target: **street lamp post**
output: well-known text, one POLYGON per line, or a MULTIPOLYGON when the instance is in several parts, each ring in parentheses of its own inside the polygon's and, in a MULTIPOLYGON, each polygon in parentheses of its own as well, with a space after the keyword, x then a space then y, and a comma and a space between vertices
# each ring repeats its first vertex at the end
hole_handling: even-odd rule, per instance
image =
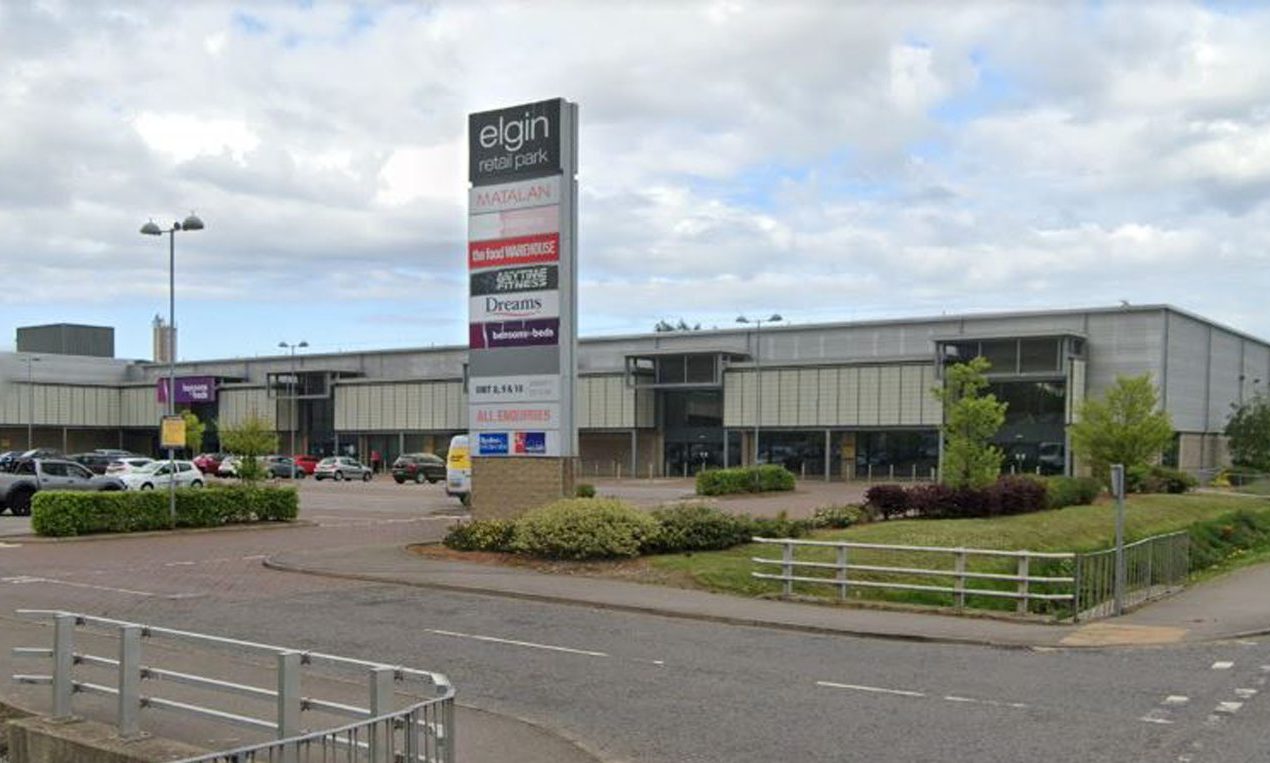
POLYGON ((296 385, 297 379, 296 356, 296 348, 308 348, 307 341, 302 340, 298 343, 288 343, 282 340, 278 344, 278 348, 289 349, 290 353, 290 373, 288 386, 290 391, 290 405, 289 410, 291 474, 292 481, 296 480, 296 464, 295 460, 296 452, 295 443, 297 424, 297 394, 296 385))
MULTIPOLYGON (((204 223, 192 212, 184 221, 174 222, 169 229, 160 228, 152 219, 140 228, 141 234, 158 236, 167 233, 169 237, 169 324, 167 330, 168 377, 167 384, 167 416, 175 415, 175 324, 174 237, 176 231, 198 231, 204 229, 204 223)), ((176 527, 175 491, 176 475, 174 448, 168 447, 169 474, 169 511, 171 526, 176 527)))
POLYGON ((27 444, 27 450, 31 450, 34 448, 33 441, 34 406, 33 366, 34 362, 39 362, 41 359, 35 356, 28 356, 23 359, 27 365, 28 405, 27 444))
POLYGON ((749 318, 743 315, 737 317, 736 322, 744 324, 755 323, 755 347, 756 389, 756 405, 754 429, 754 464, 757 465, 759 456, 759 443, 762 405, 761 364, 761 328, 763 323, 777 322, 783 320, 779 314, 773 314, 767 318, 749 318))

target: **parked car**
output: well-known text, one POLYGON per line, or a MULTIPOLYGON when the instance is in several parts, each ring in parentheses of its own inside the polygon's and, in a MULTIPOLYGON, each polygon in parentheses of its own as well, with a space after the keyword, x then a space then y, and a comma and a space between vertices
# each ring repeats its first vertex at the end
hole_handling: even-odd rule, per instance
POLYGON ((174 465, 176 473, 175 486, 179 488, 191 487, 196 489, 204 485, 203 473, 190 461, 178 460, 171 462, 159 459, 118 477, 129 490, 152 490, 158 488, 167 489, 172 481, 170 467, 174 465))
POLYGON ((444 460, 432 453, 412 453, 399 456, 392 464, 391 473, 395 481, 400 485, 409 480, 421 485, 425 480, 430 484, 446 479, 446 465, 444 460))
POLYGON ((124 489, 124 484, 117 478, 95 475, 84 466, 72 461, 60 459, 22 459, 15 462, 9 473, 0 474, 0 509, 7 507, 14 516, 30 515, 32 498, 36 492, 44 489, 57 490, 107 491, 124 489))
POLYGON ((221 462, 225 459, 225 454, 221 453, 201 453, 191 460, 203 474, 216 474, 221 462))
POLYGON ((94 451, 92 452, 81 453, 68 456, 68 460, 74 461, 86 467, 95 474, 105 474, 107 468, 110 463, 118 458, 117 456, 102 453, 94 451))
POLYGON ((215 473, 221 477, 238 477, 238 466, 241 460, 239 456, 231 455, 225 457, 219 464, 215 473))
POLYGON ((344 456, 335 456, 322 459, 317 465, 313 475, 315 480, 319 481, 328 478, 338 481, 349 479, 360 479, 364 481, 371 481, 373 472, 370 467, 363 464, 355 458, 344 456))
POLYGON ((303 479, 306 475, 304 469, 289 456, 267 456, 264 460, 266 475, 271 478, 291 478, 294 473, 295 479, 303 479))
POLYGON ((42 448, 29 449, 21 453, 21 458, 30 459, 36 458, 45 459, 63 459, 64 457, 60 450, 52 448, 42 448))
POLYGON ((129 457, 116 459, 110 462, 107 466, 105 474, 109 476, 120 476, 130 473, 135 470, 141 468, 154 461, 154 459, 140 456, 129 457))
POLYGON ((21 455, 21 451, 11 450, 0 453, 0 472, 4 472, 8 471, 10 467, 21 455))
POLYGON ((316 467, 320 460, 318 457, 310 455, 302 455, 298 454, 292 456, 298 466, 303 469, 306 475, 313 475, 316 467))

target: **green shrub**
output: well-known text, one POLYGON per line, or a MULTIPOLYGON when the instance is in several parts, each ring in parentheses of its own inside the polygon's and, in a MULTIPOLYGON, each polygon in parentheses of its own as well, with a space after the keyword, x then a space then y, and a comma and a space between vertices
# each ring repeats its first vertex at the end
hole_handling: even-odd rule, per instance
POLYGON ((643 552, 648 553, 675 553, 699 550, 721 550, 749 541, 748 524, 742 519, 710 506, 689 504, 655 510, 652 514, 659 524, 658 532, 645 542, 643 552))
POLYGON ((458 523, 452 527, 442 542, 446 547, 460 551, 481 551, 504 552, 511 550, 516 521, 510 520, 491 519, 458 523))
POLYGON ((849 505, 816 508, 811 521, 815 528, 842 529, 869 521, 869 513, 861 507, 849 505))
POLYGON ((1068 506, 1092 504, 1102 492, 1102 486, 1098 481, 1089 477, 1077 477, 1055 476, 1045 480, 1048 505, 1050 509, 1058 509, 1068 506))
POLYGON ((597 494, 594 485, 587 483, 581 483, 576 486, 575 491, 575 497, 580 498, 593 498, 597 494))
POLYGON ((638 556, 643 545, 658 532, 658 523, 654 518, 618 500, 602 498, 577 498, 561 500, 542 508, 529 511, 516 522, 511 548, 519 553, 554 559, 588 559, 638 556))
POLYGON ((749 516, 741 518, 747 526, 748 536, 753 537, 784 538, 797 538, 805 536, 814 529, 813 521, 808 519, 792 520, 782 511, 776 518, 756 517, 749 516))
POLYGON ((1198 571, 1215 565, 1243 550, 1264 547, 1270 543, 1270 514, 1242 510, 1214 519, 1192 524, 1187 530, 1190 540, 1190 571, 1198 571))
POLYGON ((1161 466, 1134 466, 1127 469, 1125 477, 1126 492, 1133 493, 1184 493, 1198 485, 1197 479, 1184 472, 1161 466))
POLYGON ((778 465, 765 465, 701 471, 696 476, 696 494, 710 496, 751 492, 788 491, 795 489, 795 478, 793 473, 778 465))
MULTIPOLYGON (((32 500, 32 529, 39 535, 63 537, 83 534, 131 532, 166 529, 171 526, 168 498, 166 491, 111 491, 107 492, 39 491, 32 500)), ((264 487, 245 485, 176 490, 176 523, 178 527, 209 527, 255 521, 293 521, 298 514, 298 496, 294 488, 264 487)))

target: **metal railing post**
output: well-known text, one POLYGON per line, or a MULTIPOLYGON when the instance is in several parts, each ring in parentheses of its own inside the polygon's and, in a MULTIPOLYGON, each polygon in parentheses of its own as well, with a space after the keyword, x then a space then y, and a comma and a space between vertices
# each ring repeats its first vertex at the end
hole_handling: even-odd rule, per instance
POLYGON ((1073 623, 1079 622, 1080 613, 1081 591, 1082 577, 1081 573, 1083 556, 1080 554, 1076 554, 1073 559, 1073 571, 1072 576, 1073 580, 1072 584, 1073 588, 1072 593, 1072 619, 1073 623))
POLYGON ((837 546, 837 565, 836 576, 838 583, 838 587, 839 599, 846 600, 848 591, 848 572, 847 568, 848 560, 848 550, 846 546, 837 546))
POLYGON ((791 596, 793 592, 793 580, 792 582, 794 548, 792 543, 787 542, 782 545, 782 563, 783 589, 785 596, 791 596))
POLYGON ((1026 614, 1029 610, 1029 576, 1030 562, 1029 558, 1026 554, 1018 557, 1017 568, 1017 574, 1019 578, 1017 585, 1017 593, 1020 595, 1016 602, 1016 614, 1026 614))
POLYGON ((53 714, 54 719, 66 719, 72 717, 73 672, 74 656, 74 640, 75 616, 67 614, 57 614, 54 620, 54 657, 52 690, 53 714))
POLYGON ((956 574, 954 582, 955 591, 954 598, 955 606, 959 609, 964 608, 965 604, 965 588, 966 554, 965 549, 954 549, 954 570, 956 574))
MULTIPOLYGON (((301 693, 300 680, 301 653, 294 651, 286 651, 277 653, 277 739, 283 739, 300 734, 301 693)), ((287 746, 280 751, 281 763, 298 763, 298 750, 293 746, 287 746)))
MULTIPOLYGON (((369 673, 369 708, 371 717, 377 717, 389 713, 392 707, 394 672, 393 668, 381 667, 372 669, 369 673)), ((375 725, 370 731, 369 746, 369 760, 373 763, 391 763, 391 724, 381 723, 375 725)))
POLYGON ((136 625, 127 625, 119 627, 119 651, 117 681, 117 724, 119 736, 125 739, 135 738, 141 735, 140 723, 141 641, 141 627, 136 625))

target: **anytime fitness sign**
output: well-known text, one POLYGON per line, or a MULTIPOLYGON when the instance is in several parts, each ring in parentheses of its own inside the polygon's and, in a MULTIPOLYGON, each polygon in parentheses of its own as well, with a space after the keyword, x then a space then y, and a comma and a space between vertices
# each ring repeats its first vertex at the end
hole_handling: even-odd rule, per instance
POLYGON ((480 432, 474 440, 476 456, 574 456, 578 450, 572 403, 576 370, 576 160, 577 106, 561 98, 469 115, 469 193, 468 258, 469 278, 469 427, 480 432))

